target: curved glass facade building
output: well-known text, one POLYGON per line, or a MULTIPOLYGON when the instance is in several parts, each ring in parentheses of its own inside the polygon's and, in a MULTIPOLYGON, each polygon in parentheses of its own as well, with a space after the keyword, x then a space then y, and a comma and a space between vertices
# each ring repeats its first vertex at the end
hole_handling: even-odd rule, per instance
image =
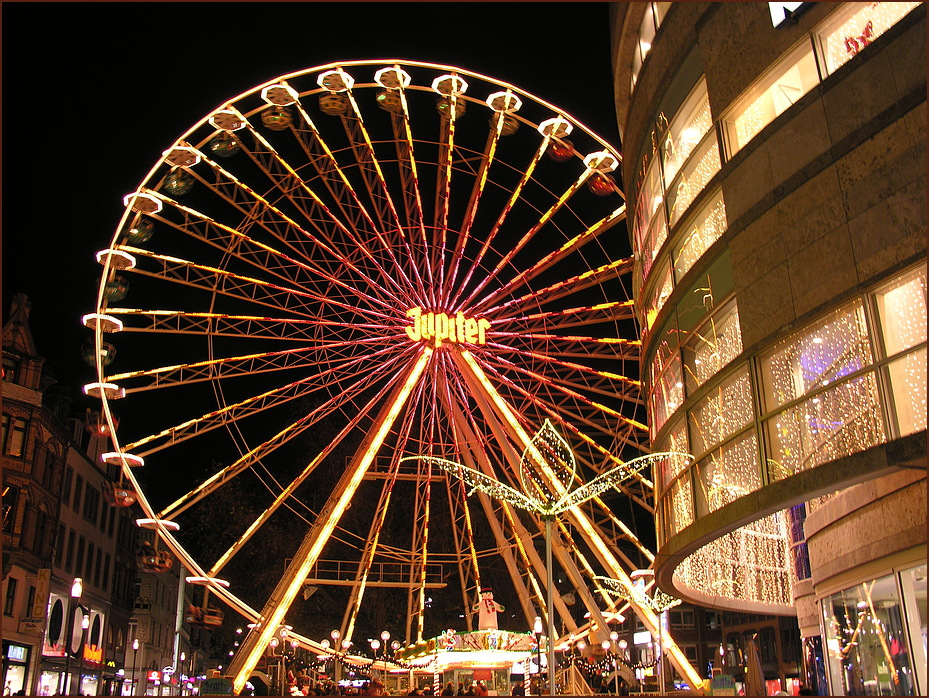
POLYGON ((796 615, 809 650, 807 676, 824 676, 830 695, 919 695, 927 690, 926 661, 926 12, 924 3, 786 3, 710 3, 616 3, 612 6, 615 101, 624 148, 623 177, 635 263, 636 307, 642 330, 642 379, 648 401, 652 448, 692 454, 666 463, 654 473, 658 542, 656 577, 661 588, 700 605, 761 614, 796 615))

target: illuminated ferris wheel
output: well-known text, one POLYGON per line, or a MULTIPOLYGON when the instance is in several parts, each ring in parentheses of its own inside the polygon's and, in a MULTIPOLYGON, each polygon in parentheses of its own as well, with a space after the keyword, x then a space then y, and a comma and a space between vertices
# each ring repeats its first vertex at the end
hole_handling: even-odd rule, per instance
MULTIPOLYGON (((232 666, 245 674, 308 586, 339 585, 347 589, 341 636, 350 638, 367 601, 379 587, 404 590, 406 641, 423 639, 432 595, 454 593, 466 615, 495 568, 493 585, 510 584, 529 628, 535 615, 553 613, 557 628, 580 633, 584 622, 557 593, 551 610, 545 604, 545 563, 537 549, 543 525, 530 515, 448 477, 423 456, 453 460, 518 488, 520 456, 547 420, 572 448, 580 483, 643 453, 645 437, 629 279, 632 261, 616 255, 626 206, 612 173, 621 158, 607 143, 562 110, 509 84, 450 66, 389 60, 336 63, 281 76, 231 99, 206 115, 172 144, 131 194, 109 247, 97 254, 103 270, 96 310, 83 320, 94 331, 97 380, 84 391, 99 398, 114 448, 103 459, 119 467, 122 480, 113 501, 139 500, 155 538, 153 557, 170 552, 205 590, 201 613, 216 615, 210 597, 229 605, 256 623, 232 666), (184 521, 209 509, 235 483, 245 482, 261 512, 250 522, 228 519, 228 550, 214 559, 196 559, 184 521), (235 564, 280 519, 294 538, 277 584, 263 599, 237 593, 235 564)), ((617 597, 590 585, 596 574, 618 579, 651 562, 651 554, 603 494, 558 519, 555 559, 562 578, 604 628, 603 608, 617 610, 617 597)), ((651 475, 643 471, 618 484, 612 498, 650 514, 651 475)), ((292 636, 314 648, 310 635, 297 626, 292 636)))

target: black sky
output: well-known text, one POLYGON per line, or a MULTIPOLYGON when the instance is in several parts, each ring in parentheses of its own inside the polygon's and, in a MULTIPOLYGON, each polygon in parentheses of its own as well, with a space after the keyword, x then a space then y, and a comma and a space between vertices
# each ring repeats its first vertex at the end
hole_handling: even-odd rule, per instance
POLYGON ((190 125, 229 98, 276 76, 335 61, 391 58, 449 64, 509 82, 564 109, 618 147, 619 141, 612 99, 608 3, 549 2, 299 3, 7 3, 2 4, 3 74, 2 284, 4 322, 14 293, 26 293, 32 301, 31 325, 39 350, 62 383, 80 400, 80 385, 93 379, 92 370, 80 360, 80 346, 87 332, 80 324, 80 315, 92 311, 100 268, 93 259, 96 251, 107 246, 122 212, 122 195, 134 190, 162 152, 190 125))

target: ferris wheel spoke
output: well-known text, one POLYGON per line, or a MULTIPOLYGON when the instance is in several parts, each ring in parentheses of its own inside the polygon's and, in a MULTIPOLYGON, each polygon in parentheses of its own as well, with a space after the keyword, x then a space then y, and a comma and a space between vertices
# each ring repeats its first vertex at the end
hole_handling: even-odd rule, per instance
POLYGON ((533 291, 485 310, 484 315, 495 314, 514 306, 518 306, 534 302, 540 305, 554 302, 587 289, 595 287, 617 278, 618 276, 631 270, 634 261, 630 258, 617 260, 550 285, 533 291))
MULTIPOLYGON (((384 266, 362 242, 356 238, 353 231, 334 214, 322 200, 279 154, 254 128, 244 116, 239 115, 252 138, 252 147, 239 135, 234 136, 241 148, 264 173, 276 188, 316 231, 313 242, 324 246, 335 259, 348 260, 352 257, 346 250, 341 250, 335 240, 342 238, 355 243, 349 247, 353 252, 369 258, 382 283, 394 287, 395 291, 403 291, 404 287, 384 271, 384 266)), ((264 197, 254 196, 256 203, 246 213, 249 220, 277 222, 281 219, 290 220, 264 197)), ((300 247, 304 250, 304 258, 311 259, 315 257, 312 250, 300 247)), ((287 232, 287 227, 281 229, 279 222, 276 228, 279 232, 287 232)), ((359 271, 357 264, 351 263, 353 270, 359 271)), ((362 275, 374 284, 367 274, 362 275)), ((298 239, 295 244, 302 242, 298 239)))
MULTIPOLYGON (((345 91, 351 107, 350 111, 341 117, 357 165, 371 202, 380 222, 379 229, 383 231, 383 244, 385 251, 393 266, 401 277, 401 283, 412 289, 425 287, 418 268, 415 262, 419 257, 413 253, 409 237, 404 228, 390 192, 383 169, 374 152, 374 146, 367 130, 358 104, 350 88, 345 91), (406 252, 401 257, 409 263, 404 266, 394 250, 395 246, 406 252), (405 270, 408 265, 415 279, 415 283, 407 274, 405 270)), ((429 299, 422 297, 421 302, 429 299)))
MULTIPOLYGON (((602 405, 595 404, 593 418, 580 414, 579 407, 586 403, 590 406, 589 401, 585 400, 578 402, 577 398, 583 396, 571 395, 574 408, 556 400, 546 401, 535 394, 531 394, 518 384, 502 375, 477 357, 470 359, 488 370, 497 378, 497 386, 504 385, 528 401, 547 416, 590 447, 614 467, 625 462, 584 431, 578 428, 577 423, 584 423, 612 439, 616 436, 615 430, 607 429, 598 416, 605 412, 617 421, 632 425, 631 420, 602 405)), ((494 393, 503 404, 507 402, 505 397, 488 381, 487 388, 494 393)), ((637 471, 632 477, 641 482, 651 484, 637 471)), ((490 376, 481 369, 481 374, 488 380, 490 376)), ((636 425, 644 431, 648 428, 644 425, 636 425)), ((517 413, 510 408, 511 413, 517 413)), ((564 388, 558 387, 564 392, 564 388)))
POLYGON ((516 244, 509 248, 497 265, 485 276, 468 298, 471 308, 480 309, 510 289, 506 283, 500 285, 497 290, 489 294, 479 301, 473 301, 476 295, 505 268, 510 264, 513 259, 539 232, 585 183, 592 173, 591 169, 586 169, 575 181, 521 238, 516 244))
MULTIPOLYGON (((375 236, 382 249, 389 250, 391 246, 383 231, 359 198, 357 193, 315 124, 302 105, 297 101, 296 106, 300 118, 292 128, 308 160, 319 175, 330 197, 339 209, 347 223, 347 230, 365 232, 375 236)), ((348 238, 360 246, 362 242, 353 232, 348 238)))
POLYGON ((490 315, 495 335, 513 332, 520 334, 547 328, 563 329, 635 320, 634 301, 607 301, 596 305, 539 312, 520 316, 510 314, 497 321, 490 315))
POLYGON ((211 570, 211 574, 217 574, 248 542, 252 537, 271 517, 282 506, 286 505, 298 487, 302 485, 323 460, 339 446, 351 432, 357 428, 358 424, 375 410, 382 398, 378 395, 371 399, 340 431, 307 465, 291 482, 281 489, 273 501, 252 523, 227 551, 220 556, 214 564, 211 570))
POLYGON ((312 287, 324 281, 339 287, 348 294, 376 305, 387 307, 393 302, 402 302, 395 296, 390 296, 386 299, 374 296, 349 284, 345 280, 351 272, 358 275, 369 288, 378 287, 375 281, 362 270, 357 264, 334 248, 326 248, 325 243, 308 235, 290 221, 283 231, 277 231, 276 238, 289 247, 292 253, 306 259, 307 250, 296 245, 308 242, 328 253, 323 259, 328 263, 305 262, 246 235, 242 230, 227 226, 194 209, 182 205, 166 197, 158 195, 159 199, 168 204, 181 215, 181 222, 176 222, 158 214, 151 214, 150 218, 169 226, 192 238, 203 242, 266 273, 290 283, 312 287))
MULTIPOLYGON (((258 394, 147 436, 126 445, 123 450, 143 457, 171 446, 233 422, 237 423, 251 416, 271 409, 284 403, 330 389, 329 385, 351 383, 365 376, 371 376, 371 361, 395 351, 391 348, 387 348, 326 369, 275 389, 258 394), (147 446, 147 450, 138 450, 147 446)), ((331 413, 335 406, 324 407, 325 413, 331 413)))
POLYGON ((608 371, 595 369, 591 366, 557 359, 545 353, 500 344, 492 343, 492 347, 500 349, 498 360, 501 365, 527 372, 531 377, 563 383, 567 385, 583 385, 586 392, 612 398, 618 398, 642 404, 638 394, 641 386, 640 381, 608 371), (530 365, 537 364, 544 367, 548 372, 530 371, 520 368, 513 359, 504 359, 508 354, 524 358, 530 365))
MULTIPOLYGON (((233 356, 121 373, 112 374, 106 377, 109 382, 132 381, 147 381, 139 386, 126 388, 127 394, 144 390, 157 389, 220 379, 224 379, 297 368, 318 368, 321 356, 326 356, 330 362, 336 358, 358 360, 380 356, 380 352, 358 356, 358 347, 373 343, 380 344, 383 340, 379 338, 364 340, 345 340, 337 342, 327 342, 322 346, 301 347, 292 349, 233 356), (343 356, 331 355, 335 351, 340 349, 347 353, 343 356)), ((322 374, 313 374, 317 377, 322 374)))
MULTIPOLYGON (((522 195, 525 188, 543 155, 547 149, 550 138, 545 136, 524 171, 519 181, 513 189, 507 201, 493 226, 486 236, 475 259, 482 259, 493 244, 506 218, 522 195)), ((483 289, 490 280, 485 278, 481 280, 475 288, 464 300, 456 301, 456 310, 470 304, 475 296, 483 289)), ((459 286, 459 297, 466 289, 477 266, 472 266, 467 273, 459 286)))
MULTIPOLYGON (((286 443, 357 397, 370 387, 386 380, 386 387, 382 388, 381 393, 397 384, 399 372, 385 378, 382 374, 389 371, 402 362, 398 359, 381 367, 376 371, 370 371, 362 376, 345 390, 337 393, 325 402, 300 419, 290 424, 260 445, 250 450, 234 462, 212 475, 196 488, 187 493, 171 504, 158 517, 165 518, 179 514, 237 476, 261 458, 286 443)), ((349 432, 351 427, 360 423, 378 403, 380 397, 376 396, 368 404, 367 408, 353 415, 344 430, 340 440, 349 432)), ((322 452, 328 454, 335 443, 322 452)))
MULTIPOLYGON (((454 248, 449 265, 449 271, 444 292, 444 297, 450 297, 459 273, 464 251, 470 237, 471 229, 477 214, 478 207, 487 184, 489 170, 494 161, 503 126, 503 112, 497 112, 496 121, 496 127, 491 129, 484 147, 464 217, 454 248)), ((449 156, 447 164, 448 171, 447 178, 450 183, 451 176, 451 160, 449 156)), ((444 150, 441 157, 448 157, 444 150)), ((447 165, 442 161, 443 166, 447 165)), ((447 210, 447 200, 445 204, 447 210)))
POLYGON ((311 340, 322 342, 323 328, 344 326, 308 318, 277 318, 249 315, 235 315, 211 312, 189 312, 124 308, 107 308, 107 314, 121 319, 123 323, 122 332, 128 332, 206 335, 217 337, 302 341, 311 340))
POLYGON ((121 249, 139 257, 147 259, 154 263, 155 269, 149 270, 136 266, 131 272, 168 281, 211 292, 217 292, 225 296, 313 317, 319 317, 321 305, 336 308, 336 313, 345 310, 363 316, 368 315, 386 320, 392 317, 389 313, 365 308, 339 301, 323 292, 283 286, 259 279, 234 273, 226 270, 175 257, 157 254, 143 249, 121 245, 121 249))
MULTIPOLYGON (((532 279, 554 267, 558 263, 563 261, 589 243, 599 238, 600 235, 625 218, 625 206, 622 206, 611 214, 568 241, 560 247, 542 258, 532 266, 518 274, 509 281, 498 286, 494 292, 475 304, 474 308, 482 308, 512 294, 515 290, 523 286, 532 279)), ((531 237, 532 230, 526 235, 531 237)))

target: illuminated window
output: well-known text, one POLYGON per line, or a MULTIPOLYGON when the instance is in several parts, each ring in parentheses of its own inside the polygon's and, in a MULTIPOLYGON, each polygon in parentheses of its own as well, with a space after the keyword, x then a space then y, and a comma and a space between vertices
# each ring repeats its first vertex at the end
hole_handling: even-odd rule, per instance
POLYGON ((672 120, 668 131, 662 141, 661 151, 665 186, 670 189, 672 181, 706 136, 712 130, 713 124, 705 80, 701 79, 672 120))
POLYGON ((765 405, 769 410, 808 394, 817 389, 831 384, 872 364, 873 360, 863 304, 859 299, 832 313, 823 320, 777 346, 761 359, 765 405))
MULTIPOLYGON (((888 575, 874 579, 869 579, 824 599, 822 605, 825 634, 827 669, 830 675, 830 685, 838 695, 853 695, 861 692, 859 675, 871 676, 872 695, 918 695, 914 683, 913 651, 910 646, 906 625, 907 611, 894 575, 888 575), (861 674, 845 670, 849 664, 860 668, 861 674)), ((907 599, 908 603, 915 607, 916 599, 907 599)))
POLYGON ((676 355, 659 376, 653 376, 651 382, 652 389, 651 410, 651 419, 652 435, 656 434, 668 419, 683 403, 684 395, 680 359, 676 355))
POLYGON ((18 417, 11 418, 8 414, 3 414, 3 438, 5 446, 5 453, 10 456, 17 457, 22 457, 24 453, 28 423, 26 419, 18 417))
POLYGON ((761 487, 760 469, 758 465, 758 443, 754 433, 750 432, 738 439, 725 445, 712 453, 699 464, 703 490, 708 512, 712 512, 761 487))
POLYGON ((899 278, 878 291, 874 296, 880 320, 885 355, 895 359, 886 367, 899 435, 907 435, 927 428, 927 355, 926 351, 927 333, 927 286, 926 269, 924 267, 899 278))
POLYGON ((847 3, 848 7, 838 13, 817 31, 817 37, 827 75, 832 73, 864 49, 921 3, 915 2, 860 2, 858 3, 847 3))
POLYGON ((754 415, 751 386, 747 366, 743 366, 739 371, 712 390, 689 412, 689 418, 692 446, 695 455, 701 454, 720 443, 753 420, 754 415))
POLYGON ((732 301, 711 317, 702 325, 692 332, 691 337, 683 347, 684 369, 688 390, 694 390, 711 378, 743 351, 737 304, 732 301))
POLYGON ((761 358, 763 397, 767 409, 790 405, 765 421, 768 438, 771 478, 779 479, 863 450, 887 440, 877 376, 874 371, 865 371, 873 362, 863 303, 859 300, 845 306, 783 343, 761 358))
POLYGON ((19 374, 20 362, 18 358, 10 355, 4 354, 2 358, 2 380, 6 382, 13 382, 15 383, 19 374))
POLYGON ((670 2, 648 2, 646 6, 646 10, 639 28, 636 46, 634 50, 632 67, 631 88, 634 89, 636 83, 644 61, 652 46, 658 28, 671 4, 670 2))
POLYGON ((819 81, 815 57, 811 46, 807 45, 780 62, 763 77, 758 84, 736 102, 730 112, 732 116, 724 121, 728 137, 729 153, 730 157, 741 149, 767 125, 813 88, 819 81))
MULTIPOLYGON (((666 267, 667 257, 658 265, 655 261, 673 226, 677 223, 719 170, 721 165, 719 147, 710 109, 705 79, 701 78, 689 93, 669 124, 660 116, 652 137, 653 154, 657 149, 659 157, 653 158, 638 184, 633 232, 634 247, 640 263, 643 284, 656 269, 666 267)), ((725 209, 720 194, 694 216, 690 227, 674 247, 675 266, 682 264, 684 269, 674 271, 679 279, 726 229, 725 209)), ((656 315, 673 288, 673 280, 665 277, 652 292, 644 306, 645 326, 656 315)))
POLYGON ((687 230, 675 245, 672 255, 672 261, 676 280, 680 280, 724 232, 727 228, 726 212, 721 189, 715 196, 706 203, 687 226, 687 230))

